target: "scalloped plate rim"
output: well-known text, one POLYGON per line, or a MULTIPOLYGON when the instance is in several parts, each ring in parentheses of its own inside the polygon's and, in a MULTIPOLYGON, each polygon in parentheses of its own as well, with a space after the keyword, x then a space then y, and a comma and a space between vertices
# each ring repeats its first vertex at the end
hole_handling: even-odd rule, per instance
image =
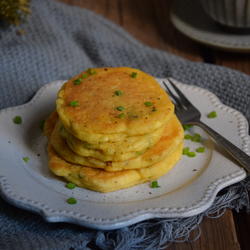
MULTIPOLYGON (((37 205, 32 205, 24 199, 20 200, 15 193, 11 195, 12 191, 8 192, 4 189, 4 182, 7 183, 7 179, 3 176, 0 175, 0 194, 7 202, 20 208, 28 210, 40 214, 47 222, 64 222, 76 224, 92 228, 105 230, 116 229, 136 223, 147 219, 158 218, 188 217, 189 216, 195 215, 204 211, 212 204, 218 192, 225 187, 242 180, 246 177, 245 171, 239 168, 235 173, 230 175, 225 176, 225 178, 231 178, 234 174, 233 178, 223 182, 215 184, 216 180, 207 187, 203 194, 206 194, 207 190, 213 186, 213 187, 208 198, 204 198, 198 202, 193 207, 192 205, 184 211, 177 208, 169 209, 168 207, 151 209, 141 209, 126 216, 126 215, 119 216, 119 219, 115 218, 114 217, 113 222, 102 220, 99 222, 79 218, 81 216, 74 216, 58 212, 52 213, 45 207, 42 208, 37 205)), ((212 101, 221 107, 225 107, 241 118, 241 123, 249 124, 243 114, 236 110, 223 104, 216 95, 203 88, 191 85, 187 85, 173 79, 179 85, 181 85, 186 88, 193 88, 200 92, 209 96, 209 99, 215 99, 212 101)), ((64 80, 57 80, 59 81, 54 81, 45 85, 39 89, 30 101, 24 104, 0 110, 0 115, 4 112, 11 112, 12 110, 24 108, 37 101, 39 101, 39 98, 48 88, 63 84, 64 80)), ((244 138, 244 150, 249 152, 250 138, 248 135, 248 129, 247 125, 242 138, 242 142, 244 138)), ((164 78, 157 78, 159 82, 164 80, 164 78)))

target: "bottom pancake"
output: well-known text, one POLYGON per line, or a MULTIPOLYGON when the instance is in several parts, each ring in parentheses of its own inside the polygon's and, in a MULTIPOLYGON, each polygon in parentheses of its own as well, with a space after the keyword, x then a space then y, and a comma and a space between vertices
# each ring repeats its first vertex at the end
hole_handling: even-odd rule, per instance
POLYGON ((69 163, 64 160, 55 152, 53 148, 50 144, 48 145, 49 165, 50 170, 56 175, 63 177, 67 180, 74 183, 80 187, 86 188, 92 190, 100 192, 110 192, 115 191, 133 186, 142 183, 152 180, 154 180, 167 173, 177 163, 180 158, 182 154, 183 143, 180 143, 173 152, 170 153, 166 158, 159 162, 155 164, 145 168, 129 170, 125 170, 113 172, 108 172, 104 170, 76 165, 69 163))

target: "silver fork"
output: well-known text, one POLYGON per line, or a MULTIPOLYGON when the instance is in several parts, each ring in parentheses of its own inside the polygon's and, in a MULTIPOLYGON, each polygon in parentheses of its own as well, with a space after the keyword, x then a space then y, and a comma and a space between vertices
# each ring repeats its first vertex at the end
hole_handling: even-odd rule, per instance
POLYGON ((168 81, 171 85, 175 92, 172 91, 164 81, 163 83, 168 93, 172 99, 175 104, 175 112, 180 121, 184 124, 189 124, 196 125, 200 127, 206 131, 218 145, 223 147, 241 166, 246 170, 249 175, 250 171, 250 156, 248 155, 229 141, 200 120, 201 116, 200 112, 185 96, 176 86, 169 78, 168 81))

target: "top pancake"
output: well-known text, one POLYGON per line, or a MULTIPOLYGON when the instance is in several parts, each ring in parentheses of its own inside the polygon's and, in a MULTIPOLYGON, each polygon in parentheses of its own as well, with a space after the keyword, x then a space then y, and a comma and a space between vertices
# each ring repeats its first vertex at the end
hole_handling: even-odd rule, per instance
POLYGON ((142 135, 150 133, 163 126, 171 117, 174 111, 174 107, 166 93, 160 86, 153 77, 137 69, 125 67, 117 68, 98 68, 89 70, 82 73, 65 83, 59 92, 56 103, 59 116, 64 126, 76 137, 90 143, 94 143, 120 141, 124 140, 127 136, 142 135), (76 105, 71 106, 72 102, 76 105), (118 107, 122 107, 120 111, 118 107))

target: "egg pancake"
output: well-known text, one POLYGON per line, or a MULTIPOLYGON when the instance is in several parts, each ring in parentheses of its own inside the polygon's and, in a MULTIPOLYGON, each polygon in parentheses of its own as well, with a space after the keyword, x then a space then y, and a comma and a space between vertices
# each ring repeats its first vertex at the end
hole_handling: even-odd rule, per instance
POLYGON ((50 138, 50 142, 53 147, 60 157, 61 157, 67 161, 73 163, 87 166, 97 168, 101 168, 107 171, 118 171, 126 169, 134 169, 147 167, 160 161, 165 158, 169 154, 175 150, 177 146, 183 141, 183 129, 181 125, 175 115, 166 126, 162 137, 152 148, 148 149, 145 153, 137 152, 137 157, 126 161, 112 161, 104 162, 106 161, 101 161, 92 157, 84 157, 77 154, 72 151, 68 146, 64 139, 60 135, 60 123, 57 124, 50 138))
POLYGON ((67 81, 62 87, 58 93, 56 104, 57 111, 64 127, 79 139, 92 144, 107 142, 123 141, 129 136, 134 136, 148 134, 164 126, 171 117, 174 111, 174 106, 165 92, 156 81, 153 77, 137 69, 125 67, 119 67, 117 68, 100 68, 90 69, 67 81))
MULTIPOLYGON (((71 141, 66 140, 66 142, 68 146, 72 151, 81 156, 86 157, 92 157, 97 159, 101 161, 123 161, 128 160, 134 158, 138 156, 138 152, 136 151, 125 152, 117 154, 111 155, 104 154, 101 150, 96 150, 83 147, 78 147, 78 145, 72 144, 71 141)), ((147 150, 147 148, 143 151, 140 152, 143 153, 147 150)))
POLYGON ((109 192, 130 187, 135 185, 149 181, 154 180, 165 174, 177 163, 181 156, 182 152, 183 145, 181 142, 176 149, 167 157, 161 161, 155 164, 150 166, 150 167, 132 170, 127 170, 112 172, 108 172, 104 170, 76 165, 69 163, 64 160, 55 152, 53 148, 50 144, 48 145, 49 165, 50 170, 56 175, 63 177, 68 181, 72 182, 81 187, 89 189, 100 192, 109 192))
MULTIPOLYGON (((61 127, 61 123, 58 121, 55 126, 54 130, 53 131, 50 135, 49 138, 49 142, 52 146, 56 153, 65 160, 69 162, 86 166, 92 167, 92 165, 94 165, 89 161, 90 157, 84 157, 77 154, 72 151, 68 146, 64 138, 61 137, 60 132, 61 127)), ((100 161, 100 164, 93 167, 98 168, 105 168, 106 165, 105 162, 100 161)))
MULTIPOLYGON (((106 142, 95 144, 91 144, 87 142, 82 141, 75 137, 71 134, 64 128, 63 127, 60 131, 61 134, 72 147, 73 148, 78 149, 76 148, 84 148, 83 151, 84 153, 84 149, 95 150, 97 150, 101 152, 105 155, 121 155, 125 153, 137 151, 144 151, 148 148, 152 147, 161 137, 165 128, 165 126, 164 126, 149 134, 134 136, 130 136, 123 140, 125 141, 111 142, 106 142)), ((80 149, 79 150, 76 151, 80 151, 80 149)))

